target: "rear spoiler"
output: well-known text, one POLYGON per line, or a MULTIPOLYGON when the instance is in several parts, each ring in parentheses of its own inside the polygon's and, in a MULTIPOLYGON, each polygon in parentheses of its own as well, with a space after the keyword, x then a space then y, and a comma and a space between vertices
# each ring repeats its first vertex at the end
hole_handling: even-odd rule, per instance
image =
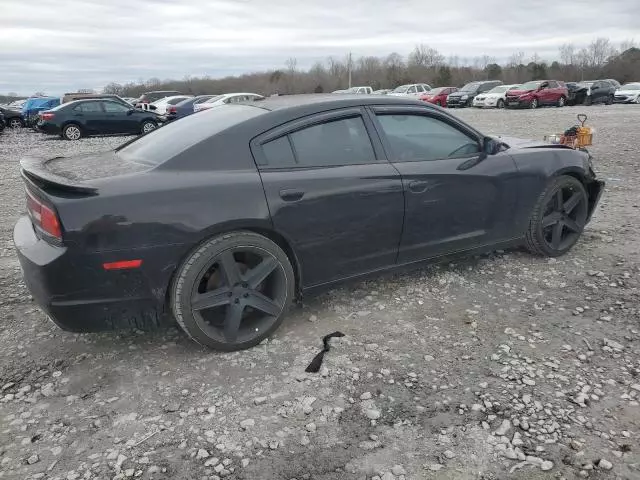
POLYGON ((28 181, 37 185, 54 187, 79 193, 93 194, 97 194, 98 189, 81 181, 73 181, 68 178, 58 175, 46 168, 46 163, 57 158, 63 157, 57 157, 46 159, 31 157, 25 157, 20 162, 20 175, 28 181))

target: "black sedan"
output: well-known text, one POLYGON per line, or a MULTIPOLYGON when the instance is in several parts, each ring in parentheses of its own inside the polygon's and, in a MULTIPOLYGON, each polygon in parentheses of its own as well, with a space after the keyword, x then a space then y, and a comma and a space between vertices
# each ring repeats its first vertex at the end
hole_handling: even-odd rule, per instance
POLYGON ((84 136, 97 135, 130 134, 146 134, 158 127, 163 120, 162 117, 150 111, 144 111, 109 99, 91 99, 89 100, 79 100, 63 104, 50 110, 40 112, 36 128, 41 132, 54 135, 59 135, 68 140, 78 140, 84 136))
POLYGON ((6 126, 12 128, 20 128, 24 126, 24 122, 21 115, 20 111, 10 108, 6 106, 0 106, 0 113, 2 113, 4 117, 6 126))
POLYGON ((34 298, 54 322, 68 331, 91 331, 124 326, 145 327, 172 317, 197 343, 228 351, 254 346, 277 329, 293 299, 303 293, 376 272, 505 247, 523 245, 535 254, 553 257, 566 253, 578 240, 597 204, 605 183, 596 179, 589 154, 568 147, 503 137, 489 137, 442 110, 425 103, 395 96, 280 96, 247 105, 230 104, 181 119, 106 154, 22 160, 21 167, 26 186, 28 214, 15 225, 14 239, 26 282, 34 298))

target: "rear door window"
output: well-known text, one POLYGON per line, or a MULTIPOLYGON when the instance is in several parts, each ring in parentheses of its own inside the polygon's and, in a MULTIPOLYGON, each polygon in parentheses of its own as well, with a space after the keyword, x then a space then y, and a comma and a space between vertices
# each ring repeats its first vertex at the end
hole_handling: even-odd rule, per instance
POLYGON ((74 107, 74 112, 85 113, 102 113, 102 109, 101 102, 84 102, 74 107))

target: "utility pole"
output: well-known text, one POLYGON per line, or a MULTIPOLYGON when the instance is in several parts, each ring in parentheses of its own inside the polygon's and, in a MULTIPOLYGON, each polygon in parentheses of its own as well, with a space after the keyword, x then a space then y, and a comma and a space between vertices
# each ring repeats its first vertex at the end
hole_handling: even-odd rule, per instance
POLYGON ((348 88, 350 89, 352 86, 352 78, 351 74, 352 64, 352 56, 351 52, 349 52, 348 59, 348 88))

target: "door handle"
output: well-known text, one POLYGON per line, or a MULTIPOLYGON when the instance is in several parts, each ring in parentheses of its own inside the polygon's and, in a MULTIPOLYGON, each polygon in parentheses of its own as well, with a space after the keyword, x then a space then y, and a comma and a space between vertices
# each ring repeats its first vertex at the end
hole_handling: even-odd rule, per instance
POLYGON ((285 201, 291 202, 300 200, 304 195, 304 191, 296 189, 281 189, 279 193, 281 198, 285 201))
POLYGON ((409 190, 414 193, 422 193, 428 189, 429 183, 428 181, 421 181, 417 180, 415 181, 411 181, 408 185, 409 190))

